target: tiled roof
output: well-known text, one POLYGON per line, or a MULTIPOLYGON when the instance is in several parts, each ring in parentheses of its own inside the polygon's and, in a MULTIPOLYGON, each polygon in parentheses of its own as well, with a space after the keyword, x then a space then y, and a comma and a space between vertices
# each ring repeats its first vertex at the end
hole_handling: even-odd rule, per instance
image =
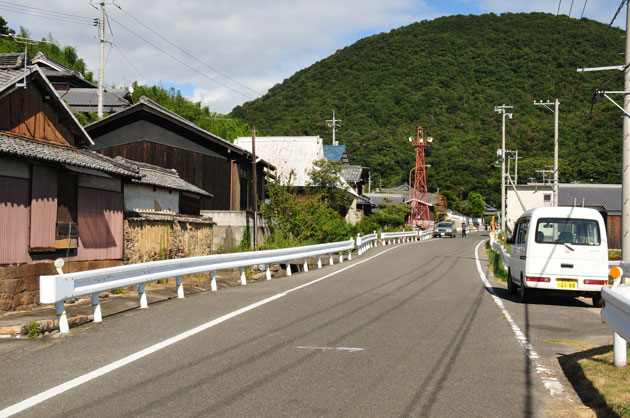
POLYGON ((134 178, 140 178, 140 175, 130 167, 119 163, 110 158, 94 152, 67 146, 58 145, 48 142, 28 139, 0 132, 0 154, 8 155, 14 157, 86 168, 92 169, 111 174, 134 178))
POLYGON ((361 166, 349 165, 351 166, 343 166, 341 176, 349 183, 357 183, 361 181, 361 175, 363 170, 361 166))
POLYGON ((186 215, 184 215, 167 212, 146 211, 142 210, 143 211, 129 211, 125 213, 125 219, 129 221, 135 221, 142 220, 140 221, 170 222, 174 221, 185 222, 195 224, 203 224, 211 226, 216 224, 210 217, 186 215))
MULTIPOLYGON (((92 88, 71 88, 66 91, 59 92, 61 98, 65 101, 75 110, 81 112, 94 111, 98 105, 98 89, 92 88)), ((111 89, 103 91, 103 111, 106 113, 112 113, 118 111, 122 108, 128 108, 132 103, 124 97, 129 93, 123 89, 111 89)))
MULTIPOLYGON (((19 78, 24 76, 24 69, 4 69, 0 68, 0 86, 2 86, 2 89, 6 88, 6 85, 13 84, 17 81, 19 81, 19 78)), ((27 75, 30 74, 30 71, 27 71, 27 75)))
POLYGON ((329 160, 335 162, 341 162, 343 156, 346 151, 346 145, 324 145, 324 157, 329 160))
POLYGON ((558 202, 559 206, 571 206, 602 207, 607 211, 622 211, 622 184, 559 184, 559 189, 558 202))
POLYGON ((408 196, 403 194, 397 193, 365 193, 362 195, 369 198, 375 205, 384 204, 390 205, 397 204, 404 204, 408 200, 408 196))
POLYGON ((363 195, 362 195, 357 198, 358 204, 375 206, 377 205, 371 201, 367 196, 363 195))
POLYGON ((18 53, 4 53, 0 54, 0 69, 11 70, 19 69, 24 67, 24 55, 23 51, 18 53))
POLYGON ((168 169, 149 164, 126 159, 122 157, 116 157, 115 161, 132 167, 136 169, 142 177, 141 179, 134 179, 131 183, 150 185, 197 194, 209 197, 213 197, 213 195, 191 184, 180 178, 176 170, 172 169, 168 169))
POLYGON ((91 132, 105 126, 130 114, 140 111, 148 109, 166 120, 172 121, 197 135, 210 140, 221 145, 229 150, 236 152, 241 155, 248 154, 246 150, 218 136, 199 127, 193 123, 173 112, 161 106, 143 95, 138 102, 127 108, 86 126, 86 130, 91 132))

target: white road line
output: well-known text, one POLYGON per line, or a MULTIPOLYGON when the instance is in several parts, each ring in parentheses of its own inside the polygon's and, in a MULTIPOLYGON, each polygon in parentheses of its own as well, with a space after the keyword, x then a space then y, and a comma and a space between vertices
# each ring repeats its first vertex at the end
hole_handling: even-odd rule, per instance
POLYGON ((552 371, 544 367, 539 360, 539 356, 530 343, 527 338, 522 332, 505 307, 500 297, 497 296, 494 289, 488 281, 486 276, 482 270, 478 255, 479 246, 485 241, 481 241, 475 248, 475 257, 478 273, 486 288, 508 322, 518 342, 525 348, 528 358, 532 363, 537 373, 540 375, 544 385, 549 391, 552 396, 556 396, 565 393, 564 387, 555 376, 552 371))
POLYGON ((47 390, 8 407, 4 409, 0 410, 0 418, 8 417, 38 404, 67 391, 133 362, 217 325, 256 308, 276 300, 293 292, 314 284, 371 260, 401 246, 397 245, 389 248, 377 254, 312 281, 275 295, 227 314, 156 344, 81 376, 47 390))
POLYGON ((340 351, 355 352, 364 351, 364 348, 354 347, 329 347, 307 346, 298 346, 295 348, 302 349, 310 350, 329 351, 340 351))

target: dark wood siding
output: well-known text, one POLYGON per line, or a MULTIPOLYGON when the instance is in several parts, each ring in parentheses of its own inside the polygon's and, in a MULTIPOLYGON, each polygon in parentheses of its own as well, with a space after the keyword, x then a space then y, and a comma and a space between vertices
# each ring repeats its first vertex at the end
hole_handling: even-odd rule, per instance
POLYGON ((614 216, 610 215, 606 217, 607 223, 607 229, 608 247, 612 249, 621 249, 621 216, 614 216))
POLYGON ((167 168, 175 169, 181 178, 190 183, 214 195, 213 199, 202 198, 201 210, 230 210, 230 181, 231 177, 230 160, 168 146, 147 141, 141 141, 97 150, 102 154, 112 157, 118 156, 167 168))
POLYGON ((34 83, 30 83, 28 89, 18 89, 2 100, 2 106, 3 110, 0 114, 0 130, 10 132, 14 134, 64 145, 73 144, 74 140, 68 129, 59 121, 59 117, 50 104, 42 100, 46 93, 34 83))

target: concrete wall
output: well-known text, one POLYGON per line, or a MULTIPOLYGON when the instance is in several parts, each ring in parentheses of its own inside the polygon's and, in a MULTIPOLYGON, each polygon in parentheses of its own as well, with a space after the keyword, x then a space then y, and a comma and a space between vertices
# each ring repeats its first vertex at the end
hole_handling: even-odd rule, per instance
MULTIPOLYGON (((254 224, 253 213, 244 211, 216 211, 202 210, 200 215, 212 218, 216 224, 213 229, 213 252, 220 250, 225 253, 231 252, 240 242, 247 227, 253 229, 254 224)), ((263 242, 269 231, 266 221, 259 215, 257 224, 258 228, 257 235, 259 245, 263 242)), ((252 237, 252 246, 253 244, 253 235, 252 237)))
POLYGON ((515 222, 524 211, 539 207, 550 207, 552 204, 553 194, 551 185, 541 184, 532 184, 530 185, 518 185, 517 188, 519 195, 526 209, 523 209, 515 192, 512 187, 508 187, 507 192, 506 215, 507 221, 506 225, 513 230, 515 222))
POLYGON ((124 201, 125 210, 133 210, 137 209, 146 210, 169 211, 175 213, 179 213, 179 193, 160 188, 155 188, 145 185, 125 184, 124 201))
POLYGON ((361 211, 357 209, 357 199, 354 199, 345 217, 345 220, 349 223, 353 225, 357 224, 362 218, 362 213, 361 211))

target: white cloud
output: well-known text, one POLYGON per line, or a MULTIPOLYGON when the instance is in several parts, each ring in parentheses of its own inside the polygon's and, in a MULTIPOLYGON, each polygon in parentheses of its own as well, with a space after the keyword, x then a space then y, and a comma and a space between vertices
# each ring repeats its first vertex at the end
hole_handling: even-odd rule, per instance
MULTIPOLYGON (((235 106, 259 95, 235 82, 218 74, 170 45, 132 19, 130 14, 202 62, 261 94, 299 70, 329 55, 362 37, 447 13, 456 13, 461 9, 479 13, 513 11, 542 11, 555 13, 558 2, 546 0, 532 0, 528 2, 497 0, 292 0, 232 0, 186 0, 175 2, 171 0, 136 1, 119 0, 122 10, 108 3, 107 11, 111 19, 112 36, 108 26, 105 34, 134 65, 129 64, 116 48, 110 52, 106 68, 105 80, 107 84, 128 84, 134 80, 154 84, 195 86, 192 98, 210 106, 211 110, 227 113, 235 106), (168 52, 171 58, 149 45, 147 41, 168 52), (128 28, 145 39, 140 39, 124 28, 128 28)), ((51 33, 58 42, 74 46, 96 77, 98 68, 98 41, 96 27, 68 23, 15 13, 0 8, 0 13, 13 29, 24 25, 37 40, 51 33)), ((56 0, 53 5, 56 12, 95 18, 100 14, 87 1, 56 0)), ((596 4, 588 3, 585 16, 602 21, 609 21, 619 4, 619 0, 602 0, 596 4)), ((48 10, 53 8, 49 0, 21 0, 22 5, 48 10)), ((583 3, 575 1, 572 17, 580 14, 583 3)), ((563 13, 568 13, 568 2, 563 2, 563 13)), ((616 22, 625 19, 625 12, 616 22)))

